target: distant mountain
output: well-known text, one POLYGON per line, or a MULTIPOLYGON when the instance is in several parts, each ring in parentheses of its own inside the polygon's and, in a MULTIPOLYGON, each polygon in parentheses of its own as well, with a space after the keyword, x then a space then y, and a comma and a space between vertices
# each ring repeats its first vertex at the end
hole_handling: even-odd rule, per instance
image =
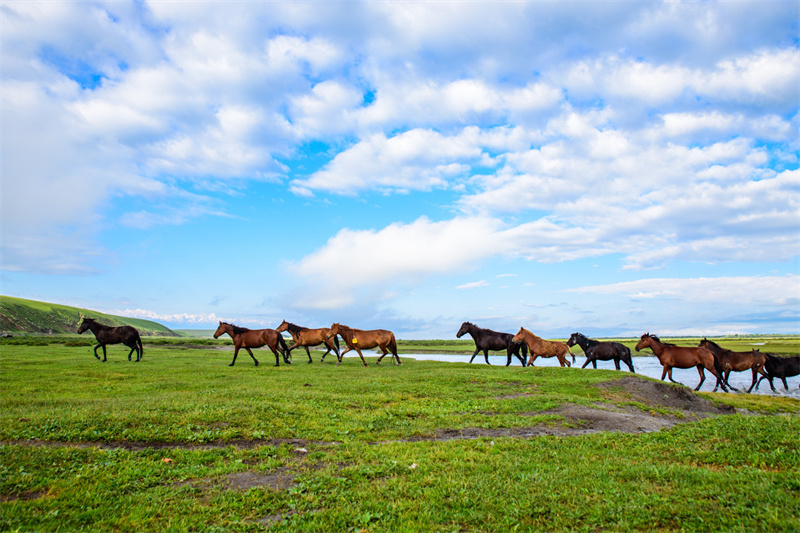
POLYGON ((97 319, 100 323, 111 326, 129 325, 134 327, 144 336, 179 336, 177 333, 158 323, 148 320, 110 315, 90 310, 0 295, 0 331, 8 333, 51 334, 75 334, 81 321, 81 316, 97 319))

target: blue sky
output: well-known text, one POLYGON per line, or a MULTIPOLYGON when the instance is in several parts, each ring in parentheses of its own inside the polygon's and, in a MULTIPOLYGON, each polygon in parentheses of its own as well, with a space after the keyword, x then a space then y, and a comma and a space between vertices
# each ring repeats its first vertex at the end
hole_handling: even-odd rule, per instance
POLYGON ((389 328, 401 338, 453 338, 463 320, 512 333, 522 326, 547 337, 566 337, 574 330, 597 336, 800 332, 800 31, 798 2, 38 2, 2 1, 2 293, 156 320, 174 328, 210 328, 222 319, 250 327, 276 327, 283 319, 315 328, 337 321, 362 329, 389 328))

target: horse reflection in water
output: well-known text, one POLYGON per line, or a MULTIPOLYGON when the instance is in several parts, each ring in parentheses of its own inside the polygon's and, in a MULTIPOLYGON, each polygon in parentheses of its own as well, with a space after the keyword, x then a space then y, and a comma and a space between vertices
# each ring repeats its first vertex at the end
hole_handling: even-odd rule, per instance
POLYGON ((282 336, 273 329, 266 329, 252 330, 224 322, 220 321, 219 326, 214 334, 215 339, 226 333, 233 339, 235 348, 232 362, 228 366, 234 365, 240 349, 244 348, 255 362, 255 366, 259 365, 258 361, 252 353, 251 348, 257 348, 267 345, 275 355, 276 361, 275 366, 279 366, 279 353, 282 352, 284 360, 287 364, 291 364, 288 358, 288 349, 282 336))

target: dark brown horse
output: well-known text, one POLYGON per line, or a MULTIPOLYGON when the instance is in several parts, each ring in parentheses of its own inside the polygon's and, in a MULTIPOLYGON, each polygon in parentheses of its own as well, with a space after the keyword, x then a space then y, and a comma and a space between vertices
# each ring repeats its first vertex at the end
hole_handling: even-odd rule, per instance
POLYGON ((752 374, 752 382, 748 392, 751 392, 757 383, 758 373, 767 378, 767 375, 763 369, 766 359, 765 355, 756 350, 744 352, 735 352, 729 349, 723 348, 714 342, 704 338, 698 346, 708 349, 714 353, 718 359, 724 373, 724 382, 733 390, 737 390, 729 384, 728 380, 731 372, 741 372, 747 370, 751 370, 752 374))
POLYGON ((705 379, 704 368, 717 378, 717 385, 727 392, 726 384, 722 381, 722 370, 718 360, 709 349, 698 347, 680 347, 673 344, 661 342, 657 336, 645 332, 635 347, 636 352, 649 347, 663 366, 661 381, 668 374, 670 382, 681 384, 672 378, 672 368, 684 369, 696 367, 701 379, 694 391, 698 391, 705 379))
POLYGON ((491 350, 496 351, 505 350, 507 354, 507 362, 506 366, 510 366, 512 355, 516 356, 520 361, 523 367, 526 365, 525 358, 527 355, 527 348, 524 342, 516 343, 512 341, 513 334, 494 331, 489 329, 481 328, 469 322, 463 322, 456 335, 457 338, 461 338, 464 334, 469 333, 477 346, 469 362, 470 364, 477 355, 483 350, 486 364, 489 364, 488 353, 491 350))
POLYGON ((326 355, 333 350, 338 360, 339 352, 339 348, 338 337, 334 336, 332 340, 328 338, 329 328, 322 328, 312 329, 295 325, 284 320, 281 324, 275 331, 279 333, 288 331, 292 337, 294 344, 289 349, 289 355, 294 348, 304 347, 308 356, 308 364, 313 363, 308 346, 316 346, 323 344, 327 347, 327 351, 323 354, 320 362, 323 362, 326 355))
POLYGON ((515 342, 525 342, 530 352, 528 362, 528 366, 532 366, 536 358, 540 356, 547 358, 555 356, 558 360, 561 367, 567 366, 571 366, 566 357, 567 352, 574 357, 566 343, 555 341, 549 341, 541 338, 522 327, 519 332, 511 339, 515 342))
MULTIPOLYGON (((771 354, 765 353, 766 360, 764 369, 768 375, 766 378, 769 382, 773 392, 777 392, 773 383, 773 378, 779 378, 783 383, 786 390, 789 389, 785 378, 800 375, 800 356, 784 357, 778 357, 771 354)), ((756 391, 760 383, 764 378, 764 376, 757 381, 756 391)))
POLYGON ((284 361, 289 365, 288 356, 288 349, 282 336, 273 329, 266 329, 252 330, 224 322, 220 321, 219 326, 214 334, 215 339, 226 333, 233 339, 235 348, 233 360, 228 366, 234 365, 240 349, 244 348, 255 362, 256 367, 259 363, 252 353, 251 348, 257 348, 267 345, 275 355, 276 361, 275 366, 279 366, 279 352, 283 353, 284 361))
POLYGON ((339 354, 337 366, 342 362, 343 355, 351 350, 356 350, 366 368, 367 365, 360 349, 369 349, 377 347, 381 349, 382 354, 378 359, 376 364, 380 364, 381 361, 390 351, 396 360, 397 365, 402 364, 397 353, 397 345, 394 334, 390 331, 381 329, 375 330, 361 330, 352 328, 335 322, 331 327, 327 338, 332 338, 337 335, 341 336, 347 345, 347 349, 339 354))
POLYGON ((97 359, 100 360, 97 350, 101 346, 103 350, 103 357, 102 362, 107 362, 106 351, 106 345, 122 343, 131 349, 128 355, 129 362, 135 349, 137 353, 136 362, 140 361, 143 354, 143 345, 139 334, 137 330, 131 326, 126 326, 110 327, 99 323, 94 319, 88 318, 84 318, 76 333, 81 334, 90 329, 95 336, 99 344, 94 347, 94 354, 97 359))

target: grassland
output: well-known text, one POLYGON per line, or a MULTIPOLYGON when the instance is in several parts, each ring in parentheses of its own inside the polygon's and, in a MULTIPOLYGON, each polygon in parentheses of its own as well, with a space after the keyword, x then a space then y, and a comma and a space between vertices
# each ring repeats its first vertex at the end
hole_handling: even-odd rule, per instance
POLYGON ((156 335, 163 336, 177 336, 170 329, 153 321, 106 314, 95 311, 79 308, 0 295, 0 331, 17 335, 64 334, 75 333, 81 321, 81 315, 97 319, 103 324, 111 326, 132 325, 144 336, 156 335))
POLYGON ((362 367, 357 359, 346 359, 342 366, 320 363, 254 367, 247 358, 228 368, 231 353, 172 344, 146 345, 144 361, 129 364, 123 348, 110 348, 108 364, 95 361, 88 347, 61 344, 39 346, 0 344, 0 529, 6 531, 621 531, 797 531, 800 527, 800 402, 790 398, 713 394, 697 397, 682 388, 658 384, 669 397, 691 403, 711 399, 702 413, 646 400, 615 384, 620 373, 576 369, 503 367, 410 361, 401 366, 362 367), (667 428, 651 433, 595 432, 588 418, 570 417, 566 408, 665 422, 667 428), (719 403, 749 408, 749 412, 713 416, 719 403))

